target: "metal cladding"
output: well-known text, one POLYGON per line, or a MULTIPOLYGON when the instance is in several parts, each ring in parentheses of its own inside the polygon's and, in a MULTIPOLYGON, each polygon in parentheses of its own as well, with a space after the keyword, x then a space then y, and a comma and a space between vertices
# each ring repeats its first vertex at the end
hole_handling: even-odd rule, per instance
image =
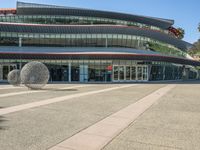
POLYGON ((30 33, 50 33, 71 34, 119 34, 132 35, 148 37, 157 40, 170 44, 171 44, 181 49, 186 50, 190 44, 181 40, 172 37, 164 33, 158 31, 142 29, 143 28, 129 27, 125 26, 103 25, 38 25, 34 24, 12 23, 0 23, 0 31, 3 32, 9 32, 30 33))
POLYGON ((86 17, 91 17, 105 19, 111 19, 119 21, 129 21, 133 23, 137 23, 137 25, 131 25, 126 22, 122 25, 118 24, 110 25, 107 21, 106 24, 98 24, 94 25, 90 24, 84 25, 79 22, 75 25, 70 25, 70 22, 59 26, 59 21, 51 24, 45 24, 50 22, 42 22, 43 24, 33 24, 33 22, 27 20, 22 23, 18 23, 0 22, 0 31, 3 38, 5 37, 5 41, 8 41, 8 45, 0 47, 0 59, 73 59, 118 59, 150 61, 166 62, 187 65, 200 66, 199 62, 186 58, 185 55, 181 57, 175 53, 171 53, 170 49, 174 49, 184 54, 187 52, 181 52, 187 50, 191 45, 191 44, 176 38, 168 32, 168 28, 174 24, 173 20, 135 15, 105 11, 86 9, 45 5, 29 3, 17 2, 17 13, 13 16, 20 19, 24 17, 29 19, 34 17, 46 19, 59 18, 59 16, 69 16, 81 18, 81 16, 86 17), (122 37, 122 41, 124 37, 120 35, 129 35, 139 37, 141 40, 130 38, 130 40, 138 42, 137 46, 130 48, 123 48, 125 47, 130 47, 126 45, 111 45, 113 49, 109 49, 109 46, 107 42, 107 37, 101 39, 105 40, 105 44, 97 45, 95 42, 83 45, 76 44, 77 49, 73 49, 69 46, 74 46, 66 42, 68 34, 118 34, 122 37), (170 51, 170 53, 165 54, 153 52, 150 50, 158 50, 148 48, 144 51, 140 50, 135 51, 135 49, 143 49, 145 42, 148 42, 149 40, 155 43, 160 43, 165 45, 166 51, 170 51), (64 39, 65 44, 51 45, 46 43, 50 43, 45 35, 47 35, 52 33, 53 40, 55 39, 61 41, 60 39, 64 39), (38 42, 45 38, 45 44, 38 42), (147 39, 143 44, 142 41, 143 37, 147 39), (13 44, 13 46, 10 51, 8 47, 13 44), (50 48, 41 46, 56 46, 50 48), (35 36, 34 33, 38 33, 40 36, 35 36), (27 41, 31 41, 29 44, 25 45, 27 41), (34 43, 31 39, 38 40, 34 43), (19 44, 20 48, 16 48, 17 44, 19 44), (25 43, 23 46, 23 38, 24 38, 25 43), (143 46, 138 45, 142 42, 143 46), (105 46, 104 49, 99 46, 105 46), (20 47, 20 39, 22 43, 20 47), (64 50, 60 50, 62 46, 64 50), (42 37, 39 33, 43 34, 42 37), (31 46, 37 46, 35 48, 31 46), (83 46, 81 48, 77 46, 83 46), (83 47, 88 47, 84 49, 83 47))
POLYGON ((57 48, 49 47, 18 47, 0 47, 0 59, 27 59, 25 60, 32 59, 64 59, 62 60, 71 59, 117 59, 134 60, 153 61, 168 62, 186 65, 199 66, 200 66, 200 62, 184 58, 178 57, 169 56, 165 55, 155 52, 143 50, 139 50, 128 48, 99 48, 95 47, 91 48, 90 47, 86 48, 74 47, 63 48, 55 47, 57 48))
POLYGON ((8 83, 9 83, 14 86, 19 86, 21 82, 20 74, 20 70, 16 69, 15 69, 11 71, 10 71, 8 75, 8 83))
POLYGON ((43 63, 35 61, 27 63, 22 69, 21 72, 21 78, 22 84, 23 84, 29 88, 32 89, 40 89, 46 85, 49 79, 49 73, 48 69, 43 63))
POLYGON ((157 26, 166 29, 171 26, 174 22, 173 20, 158 18, 143 16, 137 15, 133 15, 122 13, 113 12, 107 11, 96 10, 88 9, 77 8, 69 7, 62 7, 50 5, 45 5, 29 3, 18 2, 17 5, 17 14, 20 15, 56 15, 75 16, 83 16, 96 17, 105 18, 122 20, 127 21, 131 21, 138 22, 142 23, 157 26))

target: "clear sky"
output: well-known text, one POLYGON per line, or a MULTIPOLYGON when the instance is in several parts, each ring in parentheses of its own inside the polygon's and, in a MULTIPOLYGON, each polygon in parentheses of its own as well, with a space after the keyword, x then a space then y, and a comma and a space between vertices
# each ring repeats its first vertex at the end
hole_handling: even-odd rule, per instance
MULTIPOLYGON (((184 40, 185 40, 192 43, 196 41, 200 38, 200 34, 197 29, 198 25, 200 21, 200 0, 22 0, 20 1, 27 2, 50 4, 65 6, 78 7, 95 9, 113 11, 135 14, 148 16, 157 17, 176 20, 175 21, 175 27, 180 27, 184 28, 186 33, 185 36, 184 40)), ((15 8, 16 6, 16 0, 0 0, 0 8, 15 8)))

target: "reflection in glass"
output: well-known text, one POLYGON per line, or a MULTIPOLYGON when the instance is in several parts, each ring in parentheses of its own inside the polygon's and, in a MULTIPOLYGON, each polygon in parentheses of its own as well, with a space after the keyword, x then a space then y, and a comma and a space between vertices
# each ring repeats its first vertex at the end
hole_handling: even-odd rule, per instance
POLYGON ((136 80, 136 68, 137 67, 133 66, 131 68, 131 78, 132 80, 136 80))
POLYGON ((142 80, 142 67, 140 66, 139 65, 137 69, 139 70, 137 70, 138 80, 142 80))
POLYGON ((118 80, 118 78, 119 74, 118 76, 119 71, 118 66, 114 66, 114 80, 118 80))
POLYGON ((119 66, 119 80, 124 80, 124 66, 119 66))
POLYGON ((143 80, 148 80, 147 75, 148 71, 147 73, 147 67, 145 65, 143 68, 143 80))
POLYGON ((126 80, 130 80, 130 66, 126 66, 126 80))
POLYGON ((7 80, 7 76, 9 72, 9 66, 3 66, 3 80, 7 80))

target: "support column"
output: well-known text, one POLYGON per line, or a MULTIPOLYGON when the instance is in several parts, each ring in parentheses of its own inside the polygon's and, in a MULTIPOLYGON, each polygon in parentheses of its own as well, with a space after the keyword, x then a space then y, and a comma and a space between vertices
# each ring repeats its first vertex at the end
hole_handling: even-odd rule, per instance
POLYGON ((68 65, 68 81, 71 82, 71 62, 69 62, 68 65))
POLYGON ((163 80, 165 80, 165 64, 163 67, 163 80))
POLYGON ((183 80, 187 80, 187 70, 185 66, 183 66, 182 79, 183 80))
POLYGON ((22 47, 22 38, 20 36, 19 41, 19 47, 22 47))
POLYGON ((148 65, 148 81, 152 80, 151 73, 151 71, 152 65, 148 65))
MULTIPOLYGON (((22 45, 22 39, 23 38, 19 37, 19 46, 21 49, 22 45)), ((19 69, 21 70, 22 69, 22 65, 21 54, 20 56, 20 60, 19 69)))
POLYGON ((106 37, 105 46, 107 49, 108 45, 108 38, 106 37))
POLYGON ((19 65, 19 70, 23 69, 22 68, 22 64, 21 59, 19 65))

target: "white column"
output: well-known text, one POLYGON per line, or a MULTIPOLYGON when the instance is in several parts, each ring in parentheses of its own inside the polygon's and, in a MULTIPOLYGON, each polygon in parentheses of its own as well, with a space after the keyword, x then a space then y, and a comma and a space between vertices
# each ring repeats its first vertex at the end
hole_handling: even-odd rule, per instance
POLYGON ((165 80, 165 64, 163 67, 163 80, 165 80))
POLYGON ((108 37, 106 35, 105 44, 106 49, 108 46, 108 37))
POLYGON ((19 47, 22 47, 22 38, 20 36, 19 41, 19 47))
POLYGON ((68 81, 71 82, 71 62, 68 62, 68 81))
POLYGON ((21 59, 19 65, 19 70, 23 69, 22 68, 22 64, 21 59))

